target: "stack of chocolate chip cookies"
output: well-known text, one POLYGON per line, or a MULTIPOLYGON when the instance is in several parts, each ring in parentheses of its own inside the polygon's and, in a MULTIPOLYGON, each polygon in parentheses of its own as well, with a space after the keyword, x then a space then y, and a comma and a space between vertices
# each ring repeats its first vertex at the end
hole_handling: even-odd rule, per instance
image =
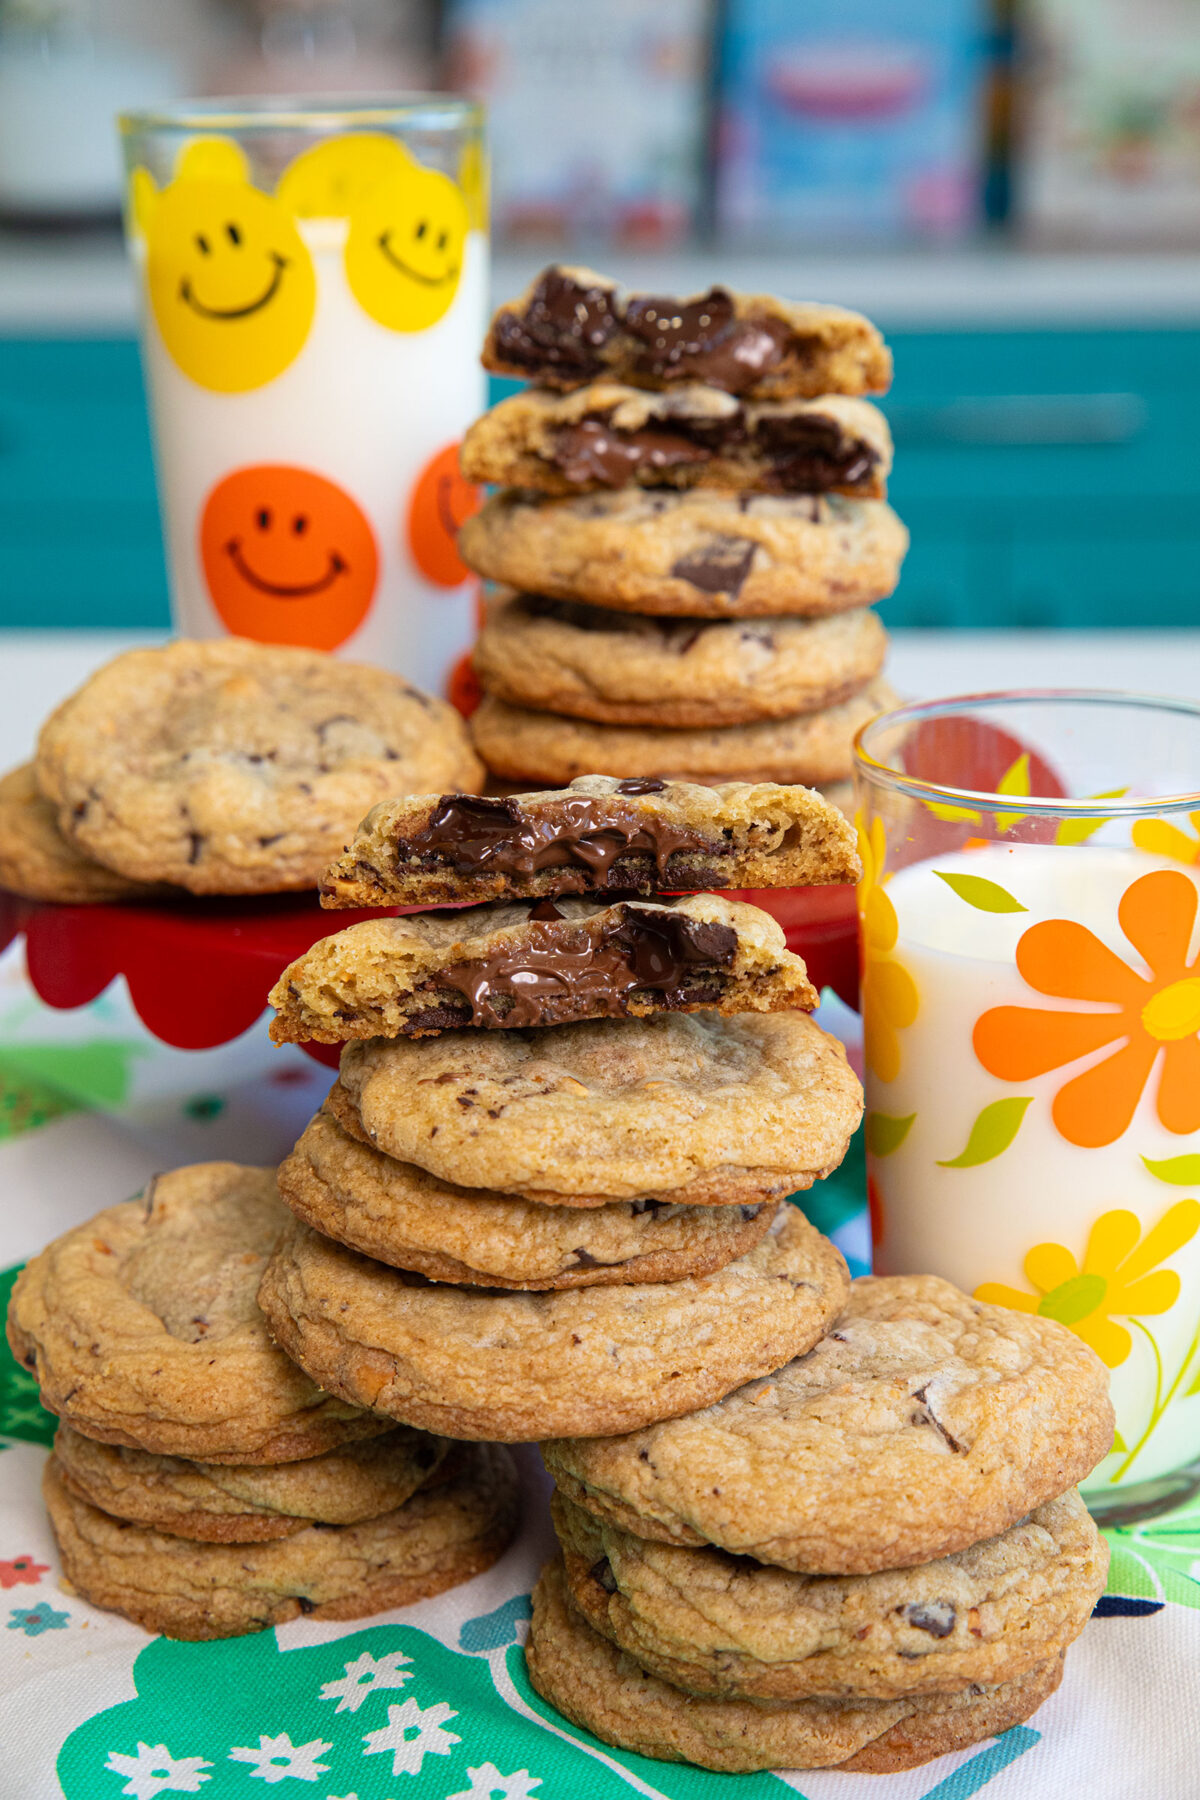
POLYGON ((1110 1449, 1113 1420, 1104 1365, 1063 1325, 970 1300, 946 1281, 920 1276, 855 1280, 841 1315, 810 1352, 702 1410, 622 1436, 545 1442, 542 1453, 557 1485, 552 1511, 561 1551, 535 1590, 527 1661, 534 1688, 571 1720, 619 1748, 721 1771, 830 1767, 874 1773, 906 1769, 1000 1732, 1029 1716, 1060 1683, 1064 1652, 1082 1629, 1104 1587, 1109 1553, 1074 1486, 1110 1449))
POLYGON ((854 839, 841 813, 806 788, 691 785, 588 777, 563 790, 503 799, 444 793, 376 807, 324 882, 333 905, 459 903, 460 910, 367 920, 320 942, 284 972, 272 994, 275 1039, 344 1042, 338 1082, 279 1172, 279 1191, 295 1218, 264 1273, 258 1296, 275 1339, 325 1392, 398 1421, 457 1439, 514 1441, 621 1433, 704 1406, 809 1349, 843 1305, 849 1281, 841 1255, 784 1199, 837 1167, 861 1115, 861 1091, 840 1047, 808 1018, 818 998, 774 919, 708 891, 664 899, 684 888, 811 884, 853 877, 854 839))
POLYGON ((43 1404, 62 1420, 44 1478, 44 1495, 68 1582, 88 1600, 173 1638, 210 1639, 257 1631, 306 1613, 329 1619, 354 1618, 437 1594, 489 1567, 509 1543, 517 1523, 517 1478, 508 1452, 491 1444, 459 1445, 394 1423, 319 1390, 272 1342, 254 1297, 259 1279, 288 1216, 277 1196, 274 1170, 211 1162, 160 1175, 139 1198, 114 1206, 52 1243, 17 1278, 7 1330, 14 1354, 38 1379, 43 1404))
POLYGON ((491 602, 474 661, 485 695, 473 721, 476 745, 495 778, 522 785, 562 785, 583 772, 836 785, 850 778, 852 735, 890 696, 879 680, 887 637, 870 605, 893 592, 908 535, 884 499, 892 445, 883 415, 862 396, 888 388, 892 361, 874 325, 846 309, 713 290, 688 300, 627 295, 590 270, 552 266, 493 320, 482 357, 487 369, 535 384, 498 405, 467 432, 460 459, 467 478, 502 486, 459 535, 464 560, 503 589, 491 602))

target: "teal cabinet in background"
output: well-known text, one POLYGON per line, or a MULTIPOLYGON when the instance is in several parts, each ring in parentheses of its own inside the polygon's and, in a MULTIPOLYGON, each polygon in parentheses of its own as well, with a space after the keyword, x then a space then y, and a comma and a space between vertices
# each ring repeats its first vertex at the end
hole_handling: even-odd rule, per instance
MULTIPOLYGON (((1200 622, 1200 469, 1193 422, 1200 408, 1200 330, 1098 330, 893 333, 897 382, 884 403, 898 440, 892 500, 912 531, 913 546, 898 593, 881 609, 888 624, 928 626, 1183 626, 1200 622)), ((140 368, 133 340, 0 339, 0 626, 155 627, 167 623, 167 594, 140 368)))
POLYGON ((1200 467, 1193 423, 1200 394, 1200 332, 1173 330, 907 334, 894 337, 896 385, 884 403, 896 435, 896 469, 890 496, 912 532, 912 548, 898 593, 881 609, 888 623, 924 626, 1185 626, 1200 623, 1200 467))
POLYGON ((129 340, 21 339, 0 340, 0 625, 27 627, 157 627, 168 621, 167 589, 146 411, 136 342, 129 340))

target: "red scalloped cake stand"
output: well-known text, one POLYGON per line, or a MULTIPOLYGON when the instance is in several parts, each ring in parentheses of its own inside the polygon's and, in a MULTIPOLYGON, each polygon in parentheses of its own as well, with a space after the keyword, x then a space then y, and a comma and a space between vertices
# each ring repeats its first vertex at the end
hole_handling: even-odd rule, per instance
MULTIPOLYGON (((123 974, 136 1012, 153 1036, 179 1049, 205 1049, 230 1041, 252 1026, 264 1010, 268 991, 285 966, 318 939, 378 912, 321 910, 312 894, 245 900, 194 900, 174 905, 65 906, 28 901, 0 889, 0 951, 23 933, 30 981, 40 998, 54 1008, 71 1009, 87 1005, 123 974)), ((854 887, 848 886, 757 891, 734 894, 771 912, 783 923, 790 948, 805 957, 814 985, 833 987, 849 1005, 856 1006, 858 973, 854 887)), ((337 1046, 305 1045, 316 1059, 336 1067, 337 1046)))

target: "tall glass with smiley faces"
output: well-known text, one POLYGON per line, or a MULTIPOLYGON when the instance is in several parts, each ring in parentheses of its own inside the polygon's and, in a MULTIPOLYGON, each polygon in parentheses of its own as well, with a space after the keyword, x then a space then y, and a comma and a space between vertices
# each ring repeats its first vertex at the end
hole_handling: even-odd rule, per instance
POLYGON ((487 182, 481 109, 456 97, 422 96, 398 102, 200 102, 120 119, 128 174, 127 234, 144 301, 143 346, 176 629, 190 637, 230 634, 339 652, 396 669, 427 688, 445 691, 474 634, 474 589, 455 547, 455 532, 480 498, 458 475, 456 443, 486 400, 479 358, 487 295, 487 182))

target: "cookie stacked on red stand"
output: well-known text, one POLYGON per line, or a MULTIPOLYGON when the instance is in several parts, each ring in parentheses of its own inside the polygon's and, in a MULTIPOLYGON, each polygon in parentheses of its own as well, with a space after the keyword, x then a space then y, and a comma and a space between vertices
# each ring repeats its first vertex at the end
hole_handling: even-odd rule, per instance
POLYGON ((840 1047, 808 1017, 818 998, 773 918, 709 891, 668 899, 682 888, 849 880, 857 866, 852 832, 839 812, 807 788, 694 786, 592 777, 563 790, 503 799, 451 793, 396 800, 375 808, 323 883, 325 903, 458 907, 361 922, 321 942, 284 972, 272 994, 276 1040, 343 1042, 338 1082, 279 1173, 279 1191, 296 1218, 265 1272, 259 1297, 276 1339, 323 1389, 407 1424, 457 1438, 514 1441, 624 1431, 704 1404, 809 1346, 842 1303, 848 1278, 842 1256, 784 1199, 838 1166, 861 1114, 861 1091, 840 1047))
POLYGON ((885 501, 892 443, 884 417, 862 396, 888 387, 892 361, 874 325, 847 309, 713 290, 686 300, 625 294, 591 270, 552 266, 493 320, 482 357, 487 368, 534 384, 482 417, 464 439, 461 460, 466 477, 502 487, 461 531, 463 559, 502 589, 491 603, 474 659, 486 695, 473 721, 477 747, 496 778, 529 787, 562 784, 587 771, 626 777, 669 774, 697 781, 759 780, 836 786, 849 780, 852 735, 889 696, 879 679, 887 637, 871 605, 894 590, 908 535, 885 501))
POLYGON ((39 1383, 42 1403, 61 1419, 43 1490, 67 1582, 87 1600, 173 1638, 212 1639, 261 1630, 303 1614, 329 1619, 357 1618, 439 1593, 488 1568, 507 1547, 517 1524, 516 1471, 507 1452, 494 1444, 460 1445, 404 1427, 322 1391, 272 1342, 255 1297, 261 1274, 288 1219, 272 1170, 210 1162, 156 1177, 142 1196, 107 1209, 51 1244, 22 1270, 11 1297, 7 1332, 14 1355, 39 1383))

